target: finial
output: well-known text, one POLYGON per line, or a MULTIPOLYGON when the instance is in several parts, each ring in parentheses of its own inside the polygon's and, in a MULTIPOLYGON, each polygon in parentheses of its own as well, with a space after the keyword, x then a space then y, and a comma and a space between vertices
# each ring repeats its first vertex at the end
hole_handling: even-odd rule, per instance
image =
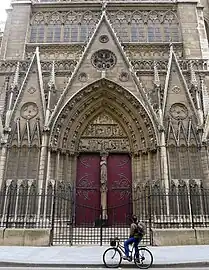
POLYGON ((101 1, 102 5, 102 12, 106 12, 107 0, 103 0, 101 1))

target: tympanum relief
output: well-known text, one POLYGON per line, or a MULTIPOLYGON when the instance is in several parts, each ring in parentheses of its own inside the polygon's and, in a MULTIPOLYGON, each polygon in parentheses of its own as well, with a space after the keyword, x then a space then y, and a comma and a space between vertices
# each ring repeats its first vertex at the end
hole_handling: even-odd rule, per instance
POLYGON ((121 126, 109 115, 105 112, 104 112, 98 116, 92 121, 88 124, 81 137, 79 145, 79 151, 98 151, 100 152, 105 151, 122 151, 126 152, 130 151, 129 141, 127 136, 125 132, 121 126))

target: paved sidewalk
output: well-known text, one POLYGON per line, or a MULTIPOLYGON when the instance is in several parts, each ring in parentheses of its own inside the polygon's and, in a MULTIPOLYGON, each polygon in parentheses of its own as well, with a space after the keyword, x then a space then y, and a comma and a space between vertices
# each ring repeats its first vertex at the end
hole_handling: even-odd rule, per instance
MULTIPOLYGON (((19 247, 9 246, 11 247, 2 246, 0 249, 0 266, 10 265, 29 266, 44 266, 79 267, 83 266, 88 267, 103 267, 102 257, 103 253, 108 246, 84 246, 62 247, 58 246, 52 247, 19 247)), ((194 246, 150 247, 149 248, 153 254, 154 260, 154 267, 162 267, 169 266, 173 267, 194 266, 209 266, 209 244, 204 246, 194 246)), ((123 261, 123 265, 128 265, 132 266, 134 265, 123 261)))

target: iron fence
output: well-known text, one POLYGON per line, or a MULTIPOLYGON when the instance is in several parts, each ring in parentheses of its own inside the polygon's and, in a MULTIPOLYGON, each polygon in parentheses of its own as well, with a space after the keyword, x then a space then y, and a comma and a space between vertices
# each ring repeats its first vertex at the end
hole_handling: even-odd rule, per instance
POLYGON ((146 235, 143 241, 147 244, 152 244, 152 229, 181 228, 190 228, 209 227, 209 190, 198 188, 193 188, 185 189, 180 187, 166 191, 157 188, 149 188, 146 192, 142 190, 135 193, 132 200, 126 208, 131 210, 127 213, 122 213, 124 208, 122 204, 114 207, 105 209, 99 208, 93 208, 83 205, 76 205, 74 198, 74 191, 68 188, 64 188, 55 191, 51 186, 47 190, 38 192, 36 188, 28 190, 13 188, 0 192, 0 228, 45 228, 51 230, 51 244, 62 244, 66 245, 83 244, 95 244, 99 245, 108 244, 111 237, 118 236, 123 240, 129 236, 130 216, 134 211, 140 219, 146 223, 147 229, 146 235), (104 218, 104 211, 105 213, 108 218, 104 218))

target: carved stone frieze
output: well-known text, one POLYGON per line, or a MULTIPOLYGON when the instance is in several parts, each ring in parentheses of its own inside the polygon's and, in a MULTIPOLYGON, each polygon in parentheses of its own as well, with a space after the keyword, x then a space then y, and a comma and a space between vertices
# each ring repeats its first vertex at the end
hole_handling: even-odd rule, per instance
POLYGON ((84 152, 82 151, 93 152, 100 152, 105 151, 110 152, 108 151, 114 152, 112 151, 123 152, 130 152, 129 140, 127 139, 92 139, 85 139, 81 138, 80 140, 79 147, 79 151, 84 152))
POLYGON ((113 24, 116 20, 120 21, 124 21, 128 23, 129 22, 133 20, 133 21, 138 22, 142 22, 146 24, 149 20, 154 21, 158 21, 162 23, 166 20, 170 21, 171 22, 177 20, 177 16, 176 11, 168 10, 169 9, 159 10, 152 9, 146 10, 141 10, 137 12, 135 11, 137 10, 123 10, 119 9, 121 10, 112 11, 108 11, 107 13, 110 20, 113 24))
MULTIPOLYGON (((53 45, 45 46, 39 46, 40 50, 40 59, 43 60, 49 61, 50 60, 66 60, 68 59, 72 61, 78 61, 80 58, 82 54, 85 47, 81 44, 68 44, 70 45, 62 44, 51 44, 53 45)), ((26 49, 26 58, 31 59, 31 58, 33 55, 37 45, 29 44, 27 44, 26 49)))
POLYGON ((113 120, 111 116, 104 112, 98 116, 91 122, 89 124, 82 134, 79 145, 79 150, 82 151, 100 151, 98 152, 107 151, 130 151, 129 141, 126 134, 121 126, 114 120, 113 120))
POLYGON ((43 22, 46 24, 48 24, 52 22, 55 24, 55 23, 59 23, 61 22, 62 24, 69 23, 77 23, 81 24, 84 20, 87 24, 91 21, 96 22, 98 21, 101 15, 101 11, 95 11, 93 12, 89 10, 81 10, 70 8, 70 10, 56 12, 52 11, 39 12, 33 13, 31 20, 31 24, 38 24, 43 22))
MULTIPOLYGON (((54 61, 54 69, 56 73, 59 72, 73 72, 74 69, 77 63, 77 61, 76 61, 72 59, 68 60, 58 60, 54 61)), ((41 67, 43 72, 51 72, 52 66, 52 61, 41 61, 41 67)))
MULTIPOLYGON (((169 57, 169 43, 165 43, 161 44, 154 43, 152 44, 124 44, 123 46, 127 56, 132 60, 142 59, 146 60, 159 59, 168 59, 169 57)), ((174 49, 176 54, 179 59, 183 57, 183 44, 181 43, 179 44, 174 44, 174 49)))

